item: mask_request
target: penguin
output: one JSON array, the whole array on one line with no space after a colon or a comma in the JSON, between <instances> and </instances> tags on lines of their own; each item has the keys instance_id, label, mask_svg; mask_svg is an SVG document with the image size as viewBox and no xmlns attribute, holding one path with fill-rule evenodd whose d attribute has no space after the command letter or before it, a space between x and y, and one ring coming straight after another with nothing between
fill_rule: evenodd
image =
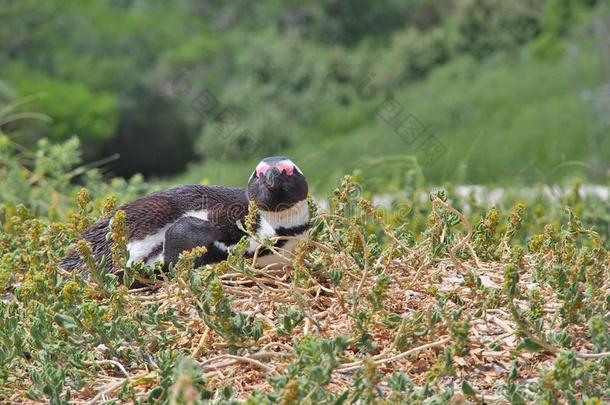
<instances>
[{"instance_id":1,"label":"penguin","mask_svg":"<svg viewBox=\"0 0 610 405\"><path fill-rule=\"evenodd\" d=\"M248 211L249 202L253 201L257 207L257 218L254 229L255 237L248 236L249 240L246 252L247 257L257 257L255 267L286 264L286 254L277 255L259 246L260 241L275 237L290 236L285 240L278 240L275 246L280 250L292 252L299 239L307 238L310 219L308 204L308 183L301 169L288 157L268 157L260 161L252 173L245 188L230 188L218 186L186 185L154 193L118 207L126 213L128 265L138 262L151 266L161 261L164 269L177 262L181 253L203 245L208 251L195 261L197 267L226 260L229 253L246 234L238 226L238 220L243 223ZM90 243L96 260L105 258L106 270L120 274L122 270L114 268L111 257L111 242L106 238L114 215L110 215L86 230L81 237ZM83 270L84 265L77 252L72 251L64 259L60 265L66 270Z\"/></svg>"}]
</instances>

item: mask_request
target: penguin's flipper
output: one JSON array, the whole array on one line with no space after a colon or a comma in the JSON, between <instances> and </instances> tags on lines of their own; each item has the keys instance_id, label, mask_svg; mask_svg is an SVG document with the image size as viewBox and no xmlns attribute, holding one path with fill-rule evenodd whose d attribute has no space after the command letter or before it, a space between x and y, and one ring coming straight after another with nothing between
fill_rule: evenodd
<instances>
[{"instance_id":1,"label":"penguin's flipper","mask_svg":"<svg viewBox=\"0 0 610 405\"><path fill-rule=\"evenodd\" d=\"M164 265L168 267L170 263L177 263L180 255L184 250L189 251L196 247L209 247L216 239L216 231L209 221L190 216L187 216L180 219L170 226L165 233L165 237L163 255Z\"/></svg>"}]
</instances>

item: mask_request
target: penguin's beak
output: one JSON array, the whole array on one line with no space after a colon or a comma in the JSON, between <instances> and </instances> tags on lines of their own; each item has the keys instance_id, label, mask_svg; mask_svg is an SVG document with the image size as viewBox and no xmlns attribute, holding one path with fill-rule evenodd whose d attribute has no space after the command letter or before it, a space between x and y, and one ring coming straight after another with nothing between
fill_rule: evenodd
<instances>
[{"instance_id":1,"label":"penguin's beak","mask_svg":"<svg viewBox=\"0 0 610 405\"><path fill-rule=\"evenodd\" d=\"M263 177L263 181L266 187L271 191L273 191L278 185L278 179L279 171L274 167L269 169L265 172L265 173Z\"/></svg>"}]
</instances>

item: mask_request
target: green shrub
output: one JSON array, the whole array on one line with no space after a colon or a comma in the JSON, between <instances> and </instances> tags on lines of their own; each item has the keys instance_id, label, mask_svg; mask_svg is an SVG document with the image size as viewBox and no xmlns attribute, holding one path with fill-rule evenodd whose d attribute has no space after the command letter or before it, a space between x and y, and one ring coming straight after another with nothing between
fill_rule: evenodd
<instances>
[{"instance_id":1,"label":"green shrub","mask_svg":"<svg viewBox=\"0 0 610 405\"><path fill-rule=\"evenodd\" d=\"M439 28L424 32L413 28L395 34L392 38L390 46L382 56L384 61L379 75L383 76L379 79L389 90L407 82L423 78L436 66L446 62L450 55L450 50L444 30Z\"/></svg>"},{"instance_id":2,"label":"green shrub","mask_svg":"<svg viewBox=\"0 0 610 405\"><path fill-rule=\"evenodd\" d=\"M97 169L83 165L81 143L77 137L72 137L62 142L53 142L45 138L38 140L35 150L30 149L15 141L22 138L22 132L32 120L42 116L35 114L18 112L19 108L26 108L30 104L23 102L13 102L0 111L0 119L5 125L0 127L0 176L2 183L0 190L0 216L5 214L9 217L15 213L16 207L22 206L33 215L47 217L54 219L64 216L70 209L72 196L82 186L89 186L92 191L89 198L96 201L98 210L103 204L103 199L113 192L120 202L139 196L148 187L140 176L135 176L130 180L114 179L108 183L104 182L101 172Z\"/></svg>"},{"instance_id":3,"label":"green shrub","mask_svg":"<svg viewBox=\"0 0 610 405\"><path fill-rule=\"evenodd\" d=\"M541 27L541 5L544 1L536 0L517 0L513 1L495 0L465 0L459 3L455 24L457 37L455 41L456 51L471 54L478 58L486 57L496 51L507 50L514 50L520 45L527 42L539 34Z\"/></svg>"},{"instance_id":4,"label":"green shrub","mask_svg":"<svg viewBox=\"0 0 610 405\"><path fill-rule=\"evenodd\" d=\"M236 78L216 93L210 92L200 95L202 106L201 116L205 122L196 148L202 156L237 159L250 154L271 154L284 150L297 139L296 129L316 122L321 114L342 105L349 105L355 101L356 79L348 54L341 48L326 49L313 42L304 42L295 37L277 38L271 30L264 35L251 38L239 37L248 44L236 48L232 65Z\"/></svg>"},{"instance_id":5,"label":"green shrub","mask_svg":"<svg viewBox=\"0 0 610 405\"><path fill-rule=\"evenodd\" d=\"M21 67L9 70L9 76L19 98L33 97L29 107L37 111L43 112L53 120L54 124L49 126L45 125L36 127L29 136L33 141L45 137L55 141L64 141L76 135L85 140L88 152L98 148L113 136L118 120L118 99L110 93L94 91L78 82L65 82Z\"/></svg>"},{"instance_id":6,"label":"green shrub","mask_svg":"<svg viewBox=\"0 0 610 405\"><path fill-rule=\"evenodd\" d=\"M1 80L0 81L0 105L5 105L7 104L15 98L15 93L13 89L5 82Z\"/></svg>"},{"instance_id":7,"label":"green shrub","mask_svg":"<svg viewBox=\"0 0 610 405\"><path fill-rule=\"evenodd\" d=\"M367 38L382 38L387 36L392 32L412 23L420 15L419 10L422 2L417 0L402 1L398 0L358 0L347 2L339 0L323 0L314 2L298 2L296 7L292 5L284 8L280 15L280 27L285 30L299 33L302 37L316 40L320 42L333 44L337 43L350 46L354 45Z\"/></svg>"},{"instance_id":8,"label":"green shrub","mask_svg":"<svg viewBox=\"0 0 610 405\"><path fill-rule=\"evenodd\" d=\"M532 48L535 55L542 58L556 59L562 55L565 44L562 40L575 24L578 18L578 15L581 10L595 6L599 2L596 0L548 0L544 7L542 17L542 35L532 43Z\"/></svg>"}]
</instances>

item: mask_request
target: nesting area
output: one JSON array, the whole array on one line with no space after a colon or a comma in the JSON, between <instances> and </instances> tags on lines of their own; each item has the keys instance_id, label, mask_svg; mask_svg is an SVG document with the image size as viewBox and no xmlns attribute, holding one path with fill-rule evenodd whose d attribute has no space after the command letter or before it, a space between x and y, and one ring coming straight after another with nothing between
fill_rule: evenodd
<instances>
[{"instance_id":1,"label":"nesting area","mask_svg":"<svg viewBox=\"0 0 610 405\"><path fill-rule=\"evenodd\" d=\"M443 359L443 352L457 344L467 345L468 354L453 357L456 376L443 376L438 384L453 388L460 396L462 375L477 393L473 398L494 402L503 400L503 385L512 369L511 361L518 360L520 367L520 379L523 383L537 378L539 368L551 366L560 349L556 348L539 352L518 351L518 327L507 308L491 308L482 311L480 291L466 285L463 277L450 260L442 260L434 266L417 267L413 260L396 259L384 269L383 275L389 279L382 303L387 311L399 315L408 322L423 315L422 325L427 325L437 308L437 293L445 293L460 300L459 305L449 301L447 310L461 308L463 319L470 318L470 327L458 343L444 320L440 322L426 334L409 342L402 341L404 336L413 336L415 331L406 331L409 322L391 329L384 323L385 310L369 319L369 333L377 348L366 355L350 349L339 357L340 363L334 368L327 390L338 395L353 388L356 372L373 368L380 381L392 373L403 372L417 385L423 386ZM243 400L256 390L263 392L273 391L267 377L283 374L296 355L293 345L307 335L322 339L331 339L337 335L352 336L357 329L352 301L354 296L365 297L373 292L380 274L374 271L346 280L340 288L331 288L324 282L305 288L297 288L291 280L291 268L259 271L248 277L238 272L220 275L223 293L231 297L233 310L261 322L263 331L259 339L235 350L199 318L194 303L196 298L181 291L178 283L171 283L154 293L136 292L128 294L129 307L136 311L145 311L146 306L155 305L159 314L171 310L180 321L180 325L168 325L167 333L174 337L173 349L189 353L203 373L207 389L213 391L232 386L234 397ZM91 386L91 392L107 392L96 399L110 399L124 384L132 384L137 395L145 395L156 382L155 371L149 367L123 366L102 360L98 363L99 377ZM503 284L502 265L497 263L482 263L480 267L469 269L477 272L484 288L501 292ZM277 329L283 317L278 308L297 307L304 317L288 336ZM583 328L575 326L573 330L578 339L571 345L579 357L592 358L605 355L585 353L593 351ZM561 305L557 300L545 298L541 314L550 326ZM526 292L531 287L529 273L523 273L518 286ZM515 300L516 307L526 313L528 305L527 301ZM187 394L189 387L188 379L183 386L174 388ZM552 297L552 291L542 291L543 297ZM386 384L381 383L378 389L390 391ZM369 303L362 303L360 310L368 309Z\"/></svg>"},{"instance_id":2,"label":"nesting area","mask_svg":"<svg viewBox=\"0 0 610 405\"><path fill-rule=\"evenodd\" d=\"M566 224L546 226L523 245L519 231L523 225L523 206L518 205L501 226L497 210L490 209L475 226L441 195L432 199L423 231L418 236L404 227L404 217L385 217L365 199L352 197L350 179L346 179L327 212L315 214L309 240L300 242L288 267L256 269L240 252L246 245L241 242L227 261L198 268L192 265L200 251L185 252L169 274L145 288L129 290L110 276L94 272L90 278L49 267L39 273L19 275L13 298L4 305L0 329L5 383L0 391L8 403L38 403L42 395L71 403L138 402L196 403L210 399L219 403L420 403L457 401L475 403L525 403L538 399L607 401L606 383L610 362L610 340L607 329L610 258L599 236L573 215ZM44 247L56 240L57 229L14 218L15 242L35 251L29 230L36 230ZM80 253L88 264L91 254L83 244ZM270 240L259 243L281 255Z\"/></svg>"}]
</instances>

